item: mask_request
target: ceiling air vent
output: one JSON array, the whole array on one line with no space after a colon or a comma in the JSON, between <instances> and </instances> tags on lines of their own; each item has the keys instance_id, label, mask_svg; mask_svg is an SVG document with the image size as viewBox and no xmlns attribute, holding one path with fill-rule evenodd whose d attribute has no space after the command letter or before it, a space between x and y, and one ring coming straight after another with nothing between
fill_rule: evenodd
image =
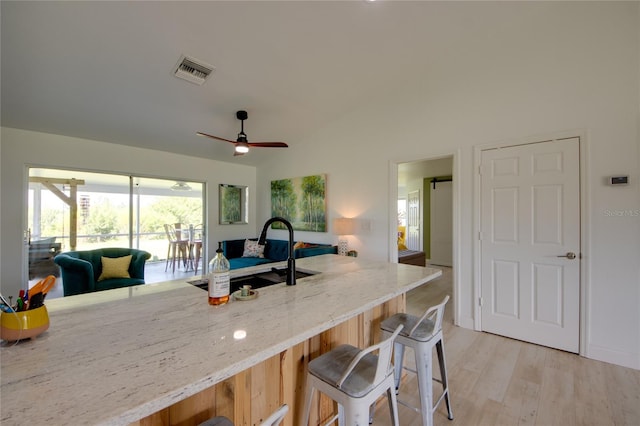
<instances>
[{"instance_id":1,"label":"ceiling air vent","mask_svg":"<svg viewBox=\"0 0 640 426\"><path fill-rule=\"evenodd\" d=\"M193 58L187 57L183 55L180 59L175 69L174 75L177 77L198 85L202 85L208 77L212 74L215 69L213 66L204 63Z\"/></svg>"}]
</instances>

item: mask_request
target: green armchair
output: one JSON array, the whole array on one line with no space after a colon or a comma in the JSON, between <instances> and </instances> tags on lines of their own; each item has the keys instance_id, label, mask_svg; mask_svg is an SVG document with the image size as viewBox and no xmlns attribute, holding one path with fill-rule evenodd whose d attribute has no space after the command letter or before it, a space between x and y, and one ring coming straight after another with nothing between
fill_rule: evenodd
<instances>
[{"instance_id":1,"label":"green armchair","mask_svg":"<svg viewBox=\"0 0 640 426\"><path fill-rule=\"evenodd\" d=\"M147 251L125 248L104 248L85 251L70 251L59 254L54 259L55 263L60 266L62 278L64 296L68 296L129 286L144 284L144 274L145 262L152 256ZM132 255L128 271L131 278L110 278L98 281L98 279L102 273L102 257L115 258Z\"/></svg>"}]
</instances>

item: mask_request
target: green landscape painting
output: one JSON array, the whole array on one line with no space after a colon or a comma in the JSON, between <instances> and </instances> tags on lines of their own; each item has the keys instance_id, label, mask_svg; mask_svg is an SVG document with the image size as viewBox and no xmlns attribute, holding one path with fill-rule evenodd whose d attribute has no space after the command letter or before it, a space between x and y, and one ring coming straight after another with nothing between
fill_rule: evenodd
<instances>
[{"instance_id":1,"label":"green landscape painting","mask_svg":"<svg viewBox=\"0 0 640 426\"><path fill-rule=\"evenodd\" d=\"M247 186L242 186L219 184L219 203L220 207L219 220L219 224L225 224L248 223L246 206L247 200Z\"/></svg>"},{"instance_id":2,"label":"green landscape painting","mask_svg":"<svg viewBox=\"0 0 640 426\"><path fill-rule=\"evenodd\" d=\"M287 219L292 225L294 230L318 232L326 232L327 227L326 220L326 174L317 175L271 181L271 209L272 217L278 216ZM273 222L272 229L285 229L284 225L279 222Z\"/></svg>"}]
</instances>

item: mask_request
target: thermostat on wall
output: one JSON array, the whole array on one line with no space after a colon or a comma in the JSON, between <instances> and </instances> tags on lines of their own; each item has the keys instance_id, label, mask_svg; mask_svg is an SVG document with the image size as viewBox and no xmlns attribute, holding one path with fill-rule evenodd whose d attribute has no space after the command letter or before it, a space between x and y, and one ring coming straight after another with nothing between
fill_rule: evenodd
<instances>
[{"instance_id":1,"label":"thermostat on wall","mask_svg":"<svg viewBox=\"0 0 640 426\"><path fill-rule=\"evenodd\" d=\"M609 184L612 185L627 185L628 183L628 176L613 176L609 178Z\"/></svg>"}]
</instances>

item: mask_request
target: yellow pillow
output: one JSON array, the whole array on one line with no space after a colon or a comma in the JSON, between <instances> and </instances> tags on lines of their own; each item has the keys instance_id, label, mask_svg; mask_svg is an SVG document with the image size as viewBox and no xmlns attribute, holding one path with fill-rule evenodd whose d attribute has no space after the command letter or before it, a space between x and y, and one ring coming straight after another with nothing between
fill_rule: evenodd
<instances>
[{"instance_id":1,"label":"yellow pillow","mask_svg":"<svg viewBox=\"0 0 640 426\"><path fill-rule=\"evenodd\" d=\"M102 272L97 281L101 281L106 279L117 278L130 278L130 275L128 271L129 267L132 257L132 255L122 256L124 257L113 258L105 257L101 257L102 263Z\"/></svg>"}]
</instances>

